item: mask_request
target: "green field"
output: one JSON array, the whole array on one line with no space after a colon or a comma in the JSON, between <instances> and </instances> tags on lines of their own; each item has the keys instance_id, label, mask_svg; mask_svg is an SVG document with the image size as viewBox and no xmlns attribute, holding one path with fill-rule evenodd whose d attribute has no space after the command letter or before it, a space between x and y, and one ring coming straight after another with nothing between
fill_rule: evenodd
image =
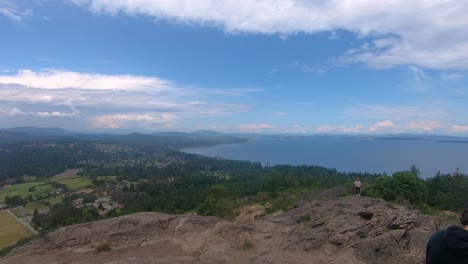
<instances>
[{"instance_id":1,"label":"green field","mask_svg":"<svg viewBox=\"0 0 468 264\"><path fill-rule=\"evenodd\" d=\"M33 215L34 210L36 209L39 211L48 211L49 209L48 207L40 202L35 202L37 203L32 203L28 204L25 206L21 206L11 210L16 216L21 218Z\"/></svg>"},{"instance_id":2,"label":"green field","mask_svg":"<svg viewBox=\"0 0 468 264\"><path fill-rule=\"evenodd\" d=\"M63 200L64 196L65 195L59 195L61 196L52 197L46 200L45 201L45 202L49 202L51 205L59 203Z\"/></svg>"},{"instance_id":3,"label":"green field","mask_svg":"<svg viewBox=\"0 0 468 264\"><path fill-rule=\"evenodd\" d=\"M79 177L80 176L76 174L80 171L77 169L68 169L62 173L56 175L52 177L52 180L61 180L73 178Z\"/></svg>"},{"instance_id":4,"label":"green field","mask_svg":"<svg viewBox=\"0 0 468 264\"><path fill-rule=\"evenodd\" d=\"M66 185L71 191L75 191L79 189L83 188L87 186L92 185L92 183L91 179L86 178L82 177L77 174L80 171L77 169L69 169L64 172L59 174L58 174L51 178L51 180Z\"/></svg>"},{"instance_id":5,"label":"green field","mask_svg":"<svg viewBox=\"0 0 468 264\"><path fill-rule=\"evenodd\" d=\"M24 176L23 178L24 182L33 182L38 180L36 176Z\"/></svg>"},{"instance_id":6,"label":"green field","mask_svg":"<svg viewBox=\"0 0 468 264\"><path fill-rule=\"evenodd\" d=\"M98 176L97 179L98 181L111 182L116 180L118 176Z\"/></svg>"},{"instance_id":7,"label":"green field","mask_svg":"<svg viewBox=\"0 0 468 264\"><path fill-rule=\"evenodd\" d=\"M14 244L21 239L30 236L31 232L25 227L21 224L16 221L7 211L0 211L0 249Z\"/></svg>"},{"instance_id":8,"label":"green field","mask_svg":"<svg viewBox=\"0 0 468 264\"><path fill-rule=\"evenodd\" d=\"M4 190L0 190L0 203L4 203L6 196L17 196L26 197L32 195L34 198L36 200L48 197L49 192L55 189L54 187L45 182L35 181L37 182L30 182L18 184L13 185L11 188ZM33 188L33 190L30 189Z\"/></svg>"},{"instance_id":9,"label":"green field","mask_svg":"<svg viewBox=\"0 0 468 264\"><path fill-rule=\"evenodd\" d=\"M91 179L83 178L85 177L81 177L77 176L79 177L61 179L55 180L54 178L55 181L65 185L72 191L74 191L87 186L92 185L92 183Z\"/></svg>"}]
</instances>

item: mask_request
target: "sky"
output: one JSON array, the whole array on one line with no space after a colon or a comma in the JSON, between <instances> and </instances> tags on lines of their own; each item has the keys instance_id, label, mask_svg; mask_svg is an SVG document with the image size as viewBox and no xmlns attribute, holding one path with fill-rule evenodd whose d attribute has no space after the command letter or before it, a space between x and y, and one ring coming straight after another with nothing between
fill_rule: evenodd
<instances>
[{"instance_id":1,"label":"sky","mask_svg":"<svg viewBox=\"0 0 468 264\"><path fill-rule=\"evenodd\" d=\"M20 126L59 127L74 131L93 132L136 131L140 132L214 130L222 132L312 134L381 134L414 133L468 136L468 7L468 1L442 0L174 0L0 0L0 128Z\"/></svg>"}]
</instances>

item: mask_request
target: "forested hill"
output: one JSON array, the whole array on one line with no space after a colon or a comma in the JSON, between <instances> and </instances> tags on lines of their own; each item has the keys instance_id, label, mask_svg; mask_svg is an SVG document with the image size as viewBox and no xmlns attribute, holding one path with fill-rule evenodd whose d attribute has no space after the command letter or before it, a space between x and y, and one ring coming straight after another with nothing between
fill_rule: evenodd
<instances>
[{"instance_id":1,"label":"forested hill","mask_svg":"<svg viewBox=\"0 0 468 264\"><path fill-rule=\"evenodd\" d=\"M174 150L186 148L231 143L240 143L247 142L246 138L223 136L211 136L186 133L167 133L163 135L134 133L127 135L104 135L80 134L54 135L45 133L35 134L27 134L23 132L0 130L0 139L7 142L0 143L0 180L10 178L19 180L25 175L41 177L50 177L69 168L92 169L108 169L110 165L115 168L120 168L142 163L150 163L157 160L163 161L166 154Z\"/></svg>"}]
</instances>

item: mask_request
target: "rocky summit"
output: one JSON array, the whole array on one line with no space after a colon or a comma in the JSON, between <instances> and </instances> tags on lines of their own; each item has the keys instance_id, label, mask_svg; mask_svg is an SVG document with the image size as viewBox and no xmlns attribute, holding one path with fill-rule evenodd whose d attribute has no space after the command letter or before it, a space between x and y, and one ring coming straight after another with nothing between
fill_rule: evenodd
<instances>
[{"instance_id":1,"label":"rocky summit","mask_svg":"<svg viewBox=\"0 0 468 264\"><path fill-rule=\"evenodd\" d=\"M430 235L435 231L457 223L453 220L426 215L402 205L394 204L376 198L350 197L313 199L301 202L286 212L252 218L244 217L240 220L190 215L170 215L159 213L139 213L106 220L71 226L61 228L14 250L0 261L5 264L22 263L73 263L144 264L155 263L159 264L192 263L253 263L257 264L270 263L334 263L338 264L385 263L424 263L425 245Z\"/></svg>"}]
</instances>

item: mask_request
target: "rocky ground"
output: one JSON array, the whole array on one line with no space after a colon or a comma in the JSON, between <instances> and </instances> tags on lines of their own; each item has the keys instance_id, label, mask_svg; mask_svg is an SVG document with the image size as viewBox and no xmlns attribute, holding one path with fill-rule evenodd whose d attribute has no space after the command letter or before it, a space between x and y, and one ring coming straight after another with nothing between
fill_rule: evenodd
<instances>
[{"instance_id":1,"label":"rocky ground","mask_svg":"<svg viewBox=\"0 0 468 264\"><path fill-rule=\"evenodd\" d=\"M164 264L187 263L255 263L334 263L339 264L384 263L424 263L425 246L429 236L435 231L457 223L446 219L425 215L416 210L410 210L404 206L388 203L382 200L355 196L338 198L319 198L313 201L299 203L290 210L284 213L264 216L254 220L250 216L239 221L220 218L189 215L169 215L158 213L141 213L95 222L61 228L14 250L0 261L5 264L22 263L119 263L145 264L150 263ZM110 251L98 251L97 248L105 249L109 245ZM249 214L257 209L248 209Z\"/></svg>"}]
</instances>

